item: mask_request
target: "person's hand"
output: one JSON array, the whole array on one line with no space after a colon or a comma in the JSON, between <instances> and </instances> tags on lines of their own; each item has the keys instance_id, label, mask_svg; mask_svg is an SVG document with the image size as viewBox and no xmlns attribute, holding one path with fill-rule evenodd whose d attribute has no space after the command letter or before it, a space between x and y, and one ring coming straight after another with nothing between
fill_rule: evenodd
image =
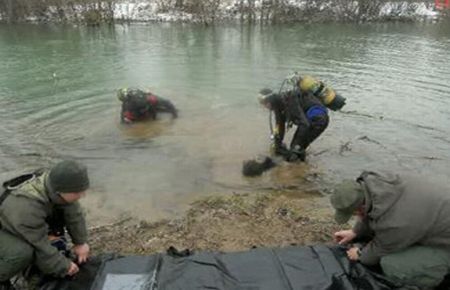
<instances>
[{"instance_id":1,"label":"person's hand","mask_svg":"<svg viewBox=\"0 0 450 290\"><path fill-rule=\"evenodd\" d=\"M89 255L89 251L90 251L89 245L85 243L86 244L76 245L72 248L74 252L77 257L77 260L79 264L86 262Z\"/></svg>"},{"instance_id":2,"label":"person's hand","mask_svg":"<svg viewBox=\"0 0 450 290\"><path fill-rule=\"evenodd\" d=\"M356 233L352 230L343 230L335 233L334 234L334 241L341 245L346 244L350 242L356 237Z\"/></svg>"},{"instance_id":3,"label":"person's hand","mask_svg":"<svg viewBox=\"0 0 450 290\"><path fill-rule=\"evenodd\" d=\"M276 155L280 155L279 151L279 147L280 149L282 143L277 141L275 136L272 135L271 138L270 150L271 154Z\"/></svg>"},{"instance_id":4,"label":"person's hand","mask_svg":"<svg viewBox=\"0 0 450 290\"><path fill-rule=\"evenodd\" d=\"M72 276L79 272L79 268L74 262L70 262L70 265L68 270L67 275Z\"/></svg>"},{"instance_id":5,"label":"person's hand","mask_svg":"<svg viewBox=\"0 0 450 290\"><path fill-rule=\"evenodd\" d=\"M352 247L347 251L347 255L350 260L353 261L358 261L360 256L360 249L357 247Z\"/></svg>"}]
</instances>

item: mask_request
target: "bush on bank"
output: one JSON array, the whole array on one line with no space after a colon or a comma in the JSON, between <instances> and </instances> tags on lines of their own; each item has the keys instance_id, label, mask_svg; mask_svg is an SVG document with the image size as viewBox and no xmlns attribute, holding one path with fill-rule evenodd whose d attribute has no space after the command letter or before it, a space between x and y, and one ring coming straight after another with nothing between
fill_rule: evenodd
<instances>
[{"instance_id":1,"label":"bush on bank","mask_svg":"<svg viewBox=\"0 0 450 290\"><path fill-rule=\"evenodd\" d=\"M101 23L111 23L115 21L171 21L198 22L207 24L224 21L237 21L253 23L312 22L342 21L347 22L360 22L394 20L414 20L426 18L434 19L448 17L450 8L436 7L435 1L342 0L201 0L50 0L0 0L0 17L5 22L21 22L25 21L48 22L77 22L92 25L97 25Z\"/></svg>"}]
</instances>

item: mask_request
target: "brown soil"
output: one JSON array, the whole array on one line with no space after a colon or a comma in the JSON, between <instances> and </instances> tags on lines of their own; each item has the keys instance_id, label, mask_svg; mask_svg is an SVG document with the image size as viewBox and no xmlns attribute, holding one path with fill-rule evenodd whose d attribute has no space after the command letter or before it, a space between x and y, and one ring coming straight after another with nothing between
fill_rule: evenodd
<instances>
[{"instance_id":1,"label":"brown soil","mask_svg":"<svg viewBox=\"0 0 450 290\"><path fill-rule=\"evenodd\" d=\"M172 245L178 249L231 251L244 250L254 247L274 247L294 244L303 245L322 243L330 243L332 239L332 233L340 228L333 221L333 213L326 200L323 196L315 194L282 193L258 194L236 194L225 196L221 195L204 199L194 203L182 219L166 220L152 223L142 222L127 222L91 229L91 247L94 254L113 252L125 254L146 254L164 251Z\"/></svg>"}]
</instances>

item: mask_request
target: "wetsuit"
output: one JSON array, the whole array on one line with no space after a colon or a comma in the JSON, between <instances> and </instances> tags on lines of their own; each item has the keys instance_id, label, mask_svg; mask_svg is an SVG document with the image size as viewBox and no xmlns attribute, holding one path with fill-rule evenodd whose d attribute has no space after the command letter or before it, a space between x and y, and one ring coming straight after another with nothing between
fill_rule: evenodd
<instances>
[{"instance_id":1,"label":"wetsuit","mask_svg":"<svg viewBox=\"0 0 450 290\"><path fill-rule=\"evenodd\" d=\"M145 92L140 90L132 90L127 93L125 98L122 103L121 118L121 122L131 122L140 121L148 119L156 119L157 112L166 112L172 114L173 118L178 118L177 110L173 104L168 100L157 96L149 92Z\"/></svg>"},{"instance_id":2,"label":"wetsuit","mask_svg":"<svg viewBox=\"0 0 450 290\"><path fill-rule=\"evenodd\" d=\"M276 125L274 134L275 152L285 157L287 161L292 161L296 159L304 160L306 148L327 128L329 122L328 111L318 98L311 94L303 94L296 90L294 91L289 91L279 94L272 94L267 99L275 115ZM286 129L286 124L290 125L293 124L297 126L297 128L290 145L290 151L283 146L283 141Z\"/></svg>"}]
</instances>

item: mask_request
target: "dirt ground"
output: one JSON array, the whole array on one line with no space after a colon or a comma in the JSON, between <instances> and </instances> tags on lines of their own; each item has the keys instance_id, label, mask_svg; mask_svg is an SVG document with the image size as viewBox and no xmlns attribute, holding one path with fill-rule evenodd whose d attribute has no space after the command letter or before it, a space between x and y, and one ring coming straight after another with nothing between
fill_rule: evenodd
<instances>
[{"instance_id":1,"label":"dirt ground","mask_svg":"<svg viewBox=\"0 0 450 290\"><path fill-rule=\"evenodd\" d=\"M275 193L218 195L195 202L190 209L182 218L174 220L167 220L151 223L129 220L90 229L90 242L93 254L112 252L127 254L148 254L156 252L163 252L173 245L176 249L231 251L245 250L254 247L273 247L291 245L304 245L322 243L332 243L332 233L340 228L333 220L333 212L326 198L319 194L304 194L283 192L285 193Z\"/></svg>"}]
</instances>

